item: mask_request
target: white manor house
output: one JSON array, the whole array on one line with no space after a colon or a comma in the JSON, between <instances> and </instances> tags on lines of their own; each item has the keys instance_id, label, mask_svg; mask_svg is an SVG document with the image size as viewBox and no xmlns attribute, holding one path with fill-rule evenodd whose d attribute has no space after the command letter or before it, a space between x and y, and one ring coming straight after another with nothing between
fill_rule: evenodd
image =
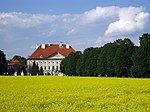
<instances>
[{"instance_id":1,"label":"white manor house","mask_svg":"<svg viewBox=\"0 0 150 112\"><path fill-rule=\"evenodd\" d=\"M36 49L33 53L27 60L27 64L28 68L32 66L34 61L35 61L35 62L39 67L39 69L42 65L43 69L44 75L46 74L62 76L63 75L60 71L60 64L63 59L68 56L71 52L75 52L75 51L70 45L61 43L59 44L55 44L47 43L49 44L44 44L38 45L37 44Z\"/></svg>"}]
</instances>

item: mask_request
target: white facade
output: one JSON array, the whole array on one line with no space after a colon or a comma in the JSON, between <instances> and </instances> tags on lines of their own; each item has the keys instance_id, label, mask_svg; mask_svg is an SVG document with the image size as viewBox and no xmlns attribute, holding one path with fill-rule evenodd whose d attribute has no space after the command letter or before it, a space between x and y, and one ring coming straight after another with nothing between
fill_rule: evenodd
<instances>
[{"instance_id":1,"label":"white facade","mask_svg":"<svg viewBox=\"0 0 150 112\"><path fill-rule=\"evenodd\" d=\"M61 62L65 57L59 53L55 53L53 54L49 57L46 59L41 57L40 59L31 59L27 60L27 63L28 67L31 67L31 65L32 67L34 60L37 65L38 63L39 69L42 65L44 74L56 75L60 76L58 75L62 76L62 74L60 72L60 64Z\"/></svg>"}]
</instances>

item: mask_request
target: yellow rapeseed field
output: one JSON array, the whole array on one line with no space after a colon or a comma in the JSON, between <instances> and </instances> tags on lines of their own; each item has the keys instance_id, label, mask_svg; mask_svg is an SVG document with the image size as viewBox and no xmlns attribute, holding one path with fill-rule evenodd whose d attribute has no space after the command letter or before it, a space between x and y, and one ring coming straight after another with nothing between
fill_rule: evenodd
<instances>
[{"instance_id":1,"label":"yellow rapeseed field","mask_svg":"<svg viewBox=\"0 0 150 112\"><path fill-rule=\"evenodd\" d=\"M64 111L71 112L150 112L150 79L142 79L120 78L111 78L89 77L64 77L42 76L25 76L21 77L17 76L17 77L10 76L6 77L2 76L0 78L0 112L58 112L66 112Z\"/></svg>"}]
</instances>

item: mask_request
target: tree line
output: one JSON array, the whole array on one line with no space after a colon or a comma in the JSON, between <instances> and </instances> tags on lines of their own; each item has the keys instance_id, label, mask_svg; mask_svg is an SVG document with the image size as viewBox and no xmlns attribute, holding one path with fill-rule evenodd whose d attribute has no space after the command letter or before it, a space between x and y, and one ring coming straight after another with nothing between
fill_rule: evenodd
<instances>
[{"instance_id":1,"label":"tree line","mask_svg":"<svg viewBox=\"0 0 150 112\"><path fill-rule=\"evenodd\" d=\"M70 53L68 57L67 57L62 61L60 66L61 72L67 74L65 75L74 76L97 76L118 77L127 77L146 78L150 77L150 34L146 33L139 38L140 44L139 46L135 46L133 42L129 39L127 38L123 39L119 39L111 43L108 43L101 47L93 48L93 47L85 49L83 53L79 51L74 53ZM25 58L20 56L15 56L10 60L9 61L18 59L21 63L21 65L16 65L10 68L7 65L8 61L6 59L4 52L0 50L0 75L13 75L16 71L18 76L19 75L20 75L22 71L26 76L28 70L28 72L32 74L30 75L35 75L37 74L42 75L43 73L43 69L41 66L40 69L34 61L33 66L29 67L31 69L27 69L27 63Z\"/></svg>"},{"instance_id":2,"label":"tree line","mask_svg":"<svg viewBox=\"0 0 150 112\"><path fill-rule=\"evenodd\" d=\"M17 55L12 58L13 59L7 60L6 59L4 52L0 50L0 75L14 75L16 71L17 76L18 75L21 75L21 71L22 73L23 71L24 75L27 75L26 66L27 68L26 59L27 58L22 57ZM19 63L12 66L9 66L8 63L13 60L18 60L19 62Z\"/></svg>"},{"instance_id":3,"label":"tree line","mask_svg":"<svg viewBox=\"0 0 150 112\"><path fill-rule=\"evenodd\" d=\"M41 75L45 74L43 72L43 67L40 67L39 69L38 64L34 63L36 62L34 61L32 66L28 67L27 66L27 62L26 58L25 58L21 56L15 55L12 59L8 60L7 61L4 53L4 52L0 50L0 75L14 75L16 72L16 75L21 75L22 71L24 75L27 75L27 72L31 74L32 75L34 75L39 74L37 75ZM13 60L17 60L20 62L17 64L13 65L9 65L7 64Z\"/></svg>"},{"instance_id":4,"label":"tree line","mask_svg":"<svg viewBox=\"0 0 150 112\"><path fill-rule=\"evenodd\" d=\"M146 33L139 37L140 44L139 46L135 46L133 42L129 39L127 38L123 39L119 39L115 41L112 43L108 43L101 47L93 48L93 47L85 49L83 53L80 52L72 53L62 61L60 66L61 72L65 73L66 75L73 76L98 76L117 77L126 77L145 78L149 78L150 76L150 34Z\"/></svg>"}]
</instances>

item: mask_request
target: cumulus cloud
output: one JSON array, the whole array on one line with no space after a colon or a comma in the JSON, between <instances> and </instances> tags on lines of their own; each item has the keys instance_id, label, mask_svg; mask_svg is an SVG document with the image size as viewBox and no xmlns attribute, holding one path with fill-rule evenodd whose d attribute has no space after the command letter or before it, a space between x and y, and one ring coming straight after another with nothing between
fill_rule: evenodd
<instances>
[{"instance_id":1,"label":"cumulus cloud","mask_svg":"<svg viewBox=\"0 0 150 112\"><path fill-rule=\"evenodd\" d=\"M145 12L143 7L123 7L123 8L115 6L110 6L112 7L96 7L96 8L89 11L87 11L82 14L70 14L54 15L34 14L19 13L15 12L5 13L0 13L0 26L4 26L2 27L8 26L22 28L29 29L27 28L41 27L47 25L52 26L49 28L56 28L56 30L61 28L61 29L66 30L68 31L65 31L67 35L74 32L74 29L80 25L82 28L82 26L86 26L88 24L93 24L93 23L98 21L99 22L103 21L107 22L109 20L107 19L112 19L112 23L111 21L108 26L104 26L108 29L105 32L105 36L113 35L119 32L120 33L124 33L133 32L138 30L142 30L145 26L147 22L149 17L149 13ZM114 18L116 18L117 19L113 21Z\"/></svg>"},{"instance_id":2,"label":"cumulus cloud","mask_svg":"<svg viewBox=\"0 0 150 112\"><path fill-rule=\"evenodd\" d=\"M86 11L82 16L84 22L87 23L91 23L96 21L100 19L109 18L110 18L117 14L116 11L117 9L118 11L119 7L112 6L110 7L96 7L96 9L93 9L89 11Z\"/></svg>"},{"instance_id":3,"label":"cumulus cloud","mask_svg":"<svg viewBox=\"0 0 150 112\"><path fill-rule=\"evenodd\" d=\"M150 17L148 12L145 11L145 8L141 7L123 7L112 6L108 7L97 7L94 9L78 14L62 14L58 15L32 14L18 12L0 13L0 48L1 48L7 51L17 48L24 49L37 43L58 42L62 41L66 43L69 43L78 50L83 49L90 46L101 45L108 42L113 41L121 36L127 37L128 35L133 34L138 35L144 31L147 26ZM25 56L30 55L31 49L26 52ZM6 44L11 44L10 46L5 47ZM17 52L15 49L14 56ZM18 43L16 44L12 44L10 43ZM23 43L27 43L24 46Z\"/></svg>"},{"instance_id":4,"label":"cumulus cloud","mask_svg":"<svg viewBox=\"0 0 150 112\"><path fill-rule=\"evenodd\" d=\"M130 7L126 8L120 8L117 10L118 14L116 15L120 18L114 22L110 23L106 31L105 32L105 36L117 35L116 36L120 33L123 34L125 34L138 31L144 29L145 26L148 20L149 16L149 14L145 12L144 13L144 8L142 7L139 8L135 7Z\"/></svg>"},{"instance_id":5,"label":"cumulus cloud","mask_svg":"<svg viewBox=\"0 0 150 112\"><path fill-rule=\"evenodd\" d=\"M29 14L18 12L20 13L15 12L11 12L9 13L0 13L0 25L1 25L5 26L10 25L14 27L25 28L37 27L35 26L41 25L45 23L51 23L58 17L55 15L50 15L34 14Z\"/></svg>"}]
</instances>

